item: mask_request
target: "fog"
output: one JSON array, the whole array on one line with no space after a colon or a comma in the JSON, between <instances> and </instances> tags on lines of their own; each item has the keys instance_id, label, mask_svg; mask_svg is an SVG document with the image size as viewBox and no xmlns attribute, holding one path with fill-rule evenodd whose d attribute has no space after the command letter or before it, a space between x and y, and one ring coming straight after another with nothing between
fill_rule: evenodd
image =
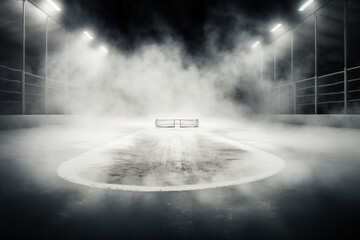
<instances>
[{"instance_id":1,"label":"fog","mask_svg":"<svg viewBox=\"0 0 360 240\"><path fill-rule=\"evenodd\" d=\"M271 177L228 187L216 187L209 189L167 193L161 192L154 193L104 189L82 185L65 180L57 174L58 168L66 161L82 156L107 159L112 156L132 156L136 161L142 153L143 162L158 160L150 158L160 156L150 152L172 148L178 155L172 160L177 163L187 161L193 156L188 148L205 151L211 156L203 161L245 157L241 154L228 154L230 147L225 145L226 151L216 151L224 146L218 143L211 143L205 138L205 147L199 148L198 138L194 137L188 139L181 134L185 129L156 129L152 118L141 118L126 120L112 117L94 117L84 116L76 122L66 124L25 129L2 131L0 135L1 166L0 203L9 207L3 211L7 220L5 224L10 229L14 226L26 228L26 231L11 233L16 236L20 236L42 232L52 238L62 238L76 235L87 238L100 238L106 234L110 238L134 236L138 238L171 234L190 237L199 233L211 233L217 236L227 236L235 234L255 235L261 239L298 236L302 239L306 235L300 226L305 222L313 226L312 232L327 236L333 232L346 229L348 222L340 222L329 231L328 225L336 219L347 219L354 222L357 214L348 216L349 212L357 212L359 174L359 159L360 153L356 143L360 137L360 130L237 121L230 121L229 118L212 120L208 118L201 120L199 129L190 129L192 134L197 135L203 133L231 140L263 151L282 159L285 164L284 169ZM101 148L112 142L116 143L111 150L103 155L92 154L94 150ZM124 167L129 167L129 179L136 177L136 164L130 159ZM122 141L140 131L151 133L137 141ZM216 184L229 175L220 171L212 181ZM101 180L104 168L99 165L97 180ZM162 130L171 131L172 140ZM266 230L253 233L253 227ZM330 213L331 217L322 217L324 211ZM242 177L241 171L233 176ZM131 144L132 148L127 149L125 144ZM143 231L138 231L139 225L143 226ZM178 184L183 182L172 182Z\"/></svg>"},{"instance_id":2,"label":"fog","mask_svg":"<svg viewBox=\"0 0 360 240\"><path fill-rule=\"evenodd\" d=\"M282 177L276 178L281 182L276 182L274 187L280 184L298 184L304 181L311 181L313 174L321 172L321 177L336 179L344 176L337 174L357 163L359 151L356 146L360 131L353 129L348 129L308 126L296 126L277 124L266 124L245 122L237 123L219 119L213 124L204 124L201 129L196 129L186 132L184 136L215 134L217 136L231 139L276 155L287 163ZM95 148L104 146L114 140L120 140L125 136L133 140L129 142L124 138L125 144L116 144L120 147L114 147L115 152L129 144L135 148L129 152L136 152L136 147L133 142L137 137L141 141L153 141L153 148L146 151L156 150L158 140L164 141L170 136L161 129L156 129L151 125L142 124L138 120L135 125L132 120L126 122L122 120L116 121L111 120L105 121L101 118L96 121L89 119L85 122L82 118L79 122L60 126L50 126L31 129L2 131L1 137L2 147L2 158L7 159L14 159L14 163L22 165L25 175L30 174L34 179L41 178L43 182L46 178L57 179L56 168L64 161ZM175 148L184 148L191 147L197 149L198 142L194 142L194 139L187 139L185 136ZM335 167L330 171L321 171L322 167L329 164ZM213 151L221 151L222 144L218 143L213 146ZM181 134L182 129L178 129L169 134L173 136ZM134 138L132 135L140 130L145 132ZM211 146L215 143L202 143ZM49 180L43 183L49 185ZM171 143L162 142L162 145ZM45 175L39 174L40 170ZM155 131L159 131L157 137ZM181 140L177 138L175 142Z\"/></svg>"},{"instance_id":3,"label":"fog","mask_svg":"<svg viewBox=\"0 0 360 240\"><path fill-rule=\"evenodd\" d=\"M0 205L4 207L5 229L26 229L12 232L15 236L31 235L46 238L60 237L67 239L79 236L87 238L119 238L151 238L160 234L161 239L173 235L195 240L199 233L222 239L252 235L256 239L329 238L336 229L347 235L358 217L360 153L358 146L360 130L306 125L288 125L257 120L262 117L250 118L253 114L269 111L269 104L266 100L272 82L265 76L262 82L259 74L262 56L272 56L273 49L265 44L256 48L251 47L255 38L263 41L251 32L235 30L224 44L220 33L208 25L206 29L205 54L201 56L190 56L183 41L169 33L168 26L163 26L165 39L158 42L140 42L132 52L118 48L116 43L107 45L108 53L103 52L96 41L84 41L83 45L68 42L68 63L64 64L63 49L51 52L48 59L49 77L64 80L67 73L67 83L75 87L67 102L68 120L56 125L43 125L34 128L5 130L0 132ZM127 187L113 188L108 185L97 186L75 181L58 174L62 164L79 158L95 171L87 173L77 165L68 167L81 173L83 178L109 184L107 173L116 184L139 185L137 192ZM195 118L201 120L199 129L159 129L154 126L155 118ZM151 193L141 190L141 184L156 187L165 181L168 186L178 186L180 191L166 192L161 188ZM250 173L266 172L265 176L253 178L249 181L240 181ZM237 14L238 24L245 20L257 26L262 24ZM199 170L200 162L209 164L208 172ZM55 98L55 103L61 108L64 98ZM281 166L272 171L276 163L268 159L280 160ZM108 160L118 160L116 168ZM156 164L150 172L143 169ZM200 187L209 182L211 187ZM316 234L307 235L311 231Z\"/></svg>"},{"instance_id":4,"label":"fog","mask_svg":"<svg viewBox=\"0 0 360 240\"><path fill-rule=\"evenodd\" d=\"M326 189L330 191L340 190L345 198L354 190L348 186L358 183L357 173L359 166L359 151L356 145L360 134L359 130L349 130L320 127L302 127L277 124L267 125L247 122L243 123L233 123L230 129L221 126L221 121L215 126L203 127L203 131L236 141L262 150L280 157L285 163L285 167L281 172L270 178L256 182L234 186L229 193L228 188L215 190L226 193L214 201L214 192L208 191L194 191L188 195L203 204L215 205L227 204L238 193L262 204L267 202L269 195L274 196L288 190L302 189L306 185L306 189L312 192L315 201L317 189ZM154 132L154 127L148 127L141 125L126 127L134 123L116 122L111 124L97 121L97 124L89 121L87 125L82 122L65 126L53 126L22 130L3 131L1 135L1 149L4 168L2 168L3 176L11 179L15 178L19 185L5 185L14 195L21 194L28 189L33 194L43 193L58 194L64 191L76 192L76 201L66 203L78 205L82 201L87 201L85 205L76 207L84 210L89 207L102 207L103 202L97 199L112 196L111 190L103 190L79 185L65 181L58 176L56 172L61 163L105 144L133 133L137 131L149 129ZM162 201L162 195L133 195L129 192L118 192L122 197L115 201L123 202L127 198L143 199L147 201L149 196L155 201ZM175 195L168 200L173 204L186 204L178 202ZM182 143L178 148L188 145L197 146L190 139L189 143ZM121 144L118 148L113 148L114 152L122 148ZM156 137L164 140L161 134ZM131 150L132 154L136 154L136 150ZM156 150L156 143L151 150ZM219 157L224 156L219 151Z\"/></svg>"},{"instance_id":5,"label":"fog","mask_svg":"<svg viewBox=\"0 0 360 240\"><path fill-rule=\"evenodd\" d=\"M85 40L81 48L76 44L69 43L67 47L69 54L67 71L69 84L76 84L83 89L74 94L78 97L68 101L68 108L75 113L100 114L106 114L126 117L181 118L219 117L239 118L257 112L264 108L261 96L267 93L270 82L265 80L262 82L259 74L261 67L261 55L272 51L265 46L259 46L259 49L251 49L254 37L245 31L236 31L231 38L233 43L231 50L221 50L219 35L215 30L208 30L207 41L203 43L209 53L205 56L197 58L189 55L185 49L186 47L178 38L168 37L160 43L142 43L133 52L129 53L108 45L109 53L104 53L98 44ZM64 79L63 63L63 55L61 50L59 54L55 52L49 56L48 67L51 71L54 79ZM238 22L245 18L238 16ZM163 35L167 36L166 29Z\"/></svg>"}]
</instances>

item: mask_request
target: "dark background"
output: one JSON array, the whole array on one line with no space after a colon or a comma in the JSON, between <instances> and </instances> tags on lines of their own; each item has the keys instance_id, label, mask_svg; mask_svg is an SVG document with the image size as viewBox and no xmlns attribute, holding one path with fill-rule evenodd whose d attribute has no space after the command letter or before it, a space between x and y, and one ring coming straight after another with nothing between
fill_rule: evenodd
<instances>
[{"instance_id":1,"label":"dark background","mask_svg":"<svg viewBox=\"0 0 360 240\"><path fill-rule=\"evenodd\" d=\"M271 25L278 21L285 22L290 25L306 16L306 12L299 14L298 9L303 1L292 1L276 0L272 1L264 0L241 1L237 0L149 0L117 1L105 0L101 1L93 0L62 0L61 4L63 9L61 19L66 25L73 29L92 28L96 32L96 36L105 39L123 50L132 51L142 44L151 42L160 43L170 37L183 43L188 54L195 56L206 54L208 50L205 45L210 32L218 33L217 50L224 51L231 51L236 44L234 40L234 34L245 31L254 36L261 35L265 37ZM317 1L319 5L324 1Z\"/></svg>"}]
</instances>

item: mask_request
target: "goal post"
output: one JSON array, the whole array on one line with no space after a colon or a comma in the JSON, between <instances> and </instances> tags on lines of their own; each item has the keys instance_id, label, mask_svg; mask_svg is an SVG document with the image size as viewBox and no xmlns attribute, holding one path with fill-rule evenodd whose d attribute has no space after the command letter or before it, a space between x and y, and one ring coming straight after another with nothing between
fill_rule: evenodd
<instances>
[{"instance_id":1,"label":"goal post","mask_svg":"<svg viewBox=\"0 0 360 240\"><path fill-rule=\"evenodd\" d=\"M197 119L182 119L178 120L180 121L180 127L183 128L195 128L199 127L199 120Z\"/></svg>"},{"instance_id":2,"label":"goal post","mask_svg":"<svg viewBox=\"0 0 360 240\"><path fill-rule=\"evenodd\" d=\"M156 119L155 122L155 126L161 128L178 128L176 127L183 128L198 128L199 126L199 120L197 119Z\"/></svg>"}]
</instances>

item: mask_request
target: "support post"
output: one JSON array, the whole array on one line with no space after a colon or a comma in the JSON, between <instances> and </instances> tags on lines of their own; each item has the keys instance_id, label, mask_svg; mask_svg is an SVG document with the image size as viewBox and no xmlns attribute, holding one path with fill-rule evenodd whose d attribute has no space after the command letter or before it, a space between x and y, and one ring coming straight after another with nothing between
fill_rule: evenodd
<instances>
[{"instance_id":1,"label":"support post","mask_svg":"<svg viewBox=\"0 0 360 240\"><path fill-rule=\"evenodd\" d=\"M278 91L276 91L276 61L276 42L274 39L273 46L274 44L273 51L273 85L275 89L275 97L273 97L273 106L277 106L274 109L275 109L275 113L277 113L277 111L278 107L277 109L278 97ZM274 101L275 99L275 103Z\"/></svg>"},{"instance_id":2,"label":"support post","mask_svg":"<svg viewBox=\"0 0 360 240\"><path fill-rule=\"evenodd\" d=\"M347 55L348 47L348 38L347 40L348 34L348 0L344 0L344 114L348 114L348 71L347 73L348 63Z\"/></svg>"},{"instance_id":3,"label":"support post","mask_svg":"<svg viewBox=\"0 0 360 240\"><path fill-rule=\"evenodd\" d=\"M49 17L48 15L46 19L45 40L45 72L44 89L44 105L45 115L47 115L48 111L48 27Z\"/></svg>"},{"instance_id":4,"label":"support post","mask_svg":"<svg viewBox=\"0 0 360 240\"><path fill-rule=\"evenodd\" d=\"M264 88L262 87L264 83L263 74L263 50L261 50L260 53L260 83L261 81L260 85L261 86L260 88L262 94L264 90ZM260 96L258 99L258 103L261 104L262 104L267 100L263 99L266 97L261 98Z\"/></svg>"},{"instance_id":5,"label":"support post","mask_svg":"<svg viewBox=\"0 0 360 240\"><path fill-rule=\"evenodd\" d=\"M281 90L281 86L278 86L278 96L277 100L278 102L278 106L277 113L279 114L283 113L282 110L283 106L282 108L282 97Z\"/></svg>"},{"instance_id":6,"label":"support post","mask_svg":"<svg viewBox=\"0 0 360 240\"><path fill-rule=\"evenodd\" d=\"M291 34L291 79L293 83L293 95L294 107L293 105L294 110L293 113L296 114L297 114L297 96L296 85L294 73L294 32L292 29Z\"/></svg>"},{"instance_id":7,"label":"support post","mask_svg":"<svg viewBox=\"0 0 360 240\"><path fill-rule=\"evenodd\" d=\"M25 34L26 28L25 23L26 25L25 18L25 14L26 14L25 10L25 6L26 0L23 0L22 13L22 66L21 89L21 95L22 93L21 102L21 111L24 116L26 113L26 102L25 75L25 68L26 60L25 56L26 52L25 53L26 45L26 38Z\"/></svg>"},{"instance_id":8,"label":"support post","mask_svg":"<svg viewBox=\"0 0 360 240\"><path fill-rule=\"evenodd\" d=\"M317 42L317 18L316 13L314 13L314 17L315 31L315 40L314 44L315 46L314 52L315 50L315 72L314 76L315 94L315 104L314 102L315 108L315 114L318 114L318 59Z\"/></svg>"},{"instance_id":9,"label":"support post","mask_svg":"<svg viewBox=\"0 0 360 240\"><path fill-rule=\"evenodd\" d=\"M276 76L277 78L276 69L277 65L276 62L277 58L276 60L276 41L274 41L274 50L273 48L274 54L273 58L274 64L273 63L274 71L274 77L273 75L274 79L274 86L276 86Z\"/></svg>"},{"instance_id":10,"label":"support post","mask_svg":"<svg viewBox=\"0 0 360 240\"><path fill-rule=\"evenodd\" d=\"M64 93L64 114L67 114L68 112L68 54L67 37L68 32L69 31L65 30L65 76Z\"/></svg>"},{"instance_id":11,"label":"support post","mask_svg":"<svg viewBox=\"0 0 360 240\"><path fill-rule=\"evenodd\" d=\"M83 114L86 105L85 98L85 92L86 88L84 74L85 67L83 62L81 65L81 81L80 88L81 93L80 106L79 112L82 112ZM82 43L82 47L81 49L83 55L85 48L85 46L83 40Z\"/></svg>"},{"instance_id":12,"label":"support post","mask_svg":"<svg viewBox=\"0 0 360 240\"><path fill-rule=\"evenodd\" d=\"M264 81L263 74L263 52L261 49L260 55L261 53L260 59L261 57L260 61L261 61L260 69L261 73L260 71L261 80L261 84L263 84L263 79Z\"/></svg>"}]
</instances>

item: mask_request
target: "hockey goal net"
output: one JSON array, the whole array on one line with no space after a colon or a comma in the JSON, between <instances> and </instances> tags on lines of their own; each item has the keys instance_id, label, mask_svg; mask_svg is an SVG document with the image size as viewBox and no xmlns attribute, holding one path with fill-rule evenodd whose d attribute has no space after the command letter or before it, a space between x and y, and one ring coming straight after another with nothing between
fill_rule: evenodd
<instances>
[{"instance_id":1,"label":"hockey goal net","mask_svg":"<svg viewBox=\"0 0 360 240\"><path fill-rule=\"evenodd\" d=\"M156 119L155 123L156 127L163 128L178 128L176 127L183 128L195 128L199 127L199 120L197 119Z\"/></svg>"}]
</instances>

